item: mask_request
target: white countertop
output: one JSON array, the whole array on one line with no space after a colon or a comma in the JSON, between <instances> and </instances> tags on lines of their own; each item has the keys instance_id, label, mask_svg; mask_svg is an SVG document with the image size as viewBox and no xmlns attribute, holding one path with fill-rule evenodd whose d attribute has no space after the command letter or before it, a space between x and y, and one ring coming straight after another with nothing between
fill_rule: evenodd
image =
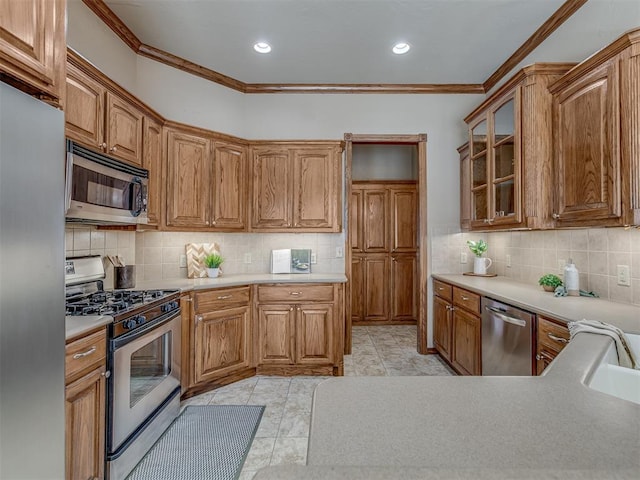
<instances>
[{"instance_id":1,"label":"white countertop","mask_svg":"<svg viewBox=\"0 0 640 480\"><path fill-rule=\"evenodd\" d=\"M602 299L587 297L556 297L550 292L543 291L541 287L518 282L504 276L492 277L479 277L454 274L432 274L433 278L464 288L471 290L480 294L532 312L549 316L555 319L567 322L585 319L603 321L617 326L627 333L640 333L640 307L628 304L617 303Z\"/></svg>"},{"instance_id":2,"label":"white countertop","mask_svg":"<svg viewBox=\"0 0 640 480\"><path fill-rule=\"evenodd\" d=\"M312 273L310 274L251 274L223 275L217 278L211 278L189 279L185 278L152 280L136 283L135 289L139 290L162 289L178 289L184 292L196 290L255 284L284 283L346 283L346 276L342 273ZM113 321L112 316L67 316L65 322L67 340L81 336Z\"/></svg>"}]
</instances>

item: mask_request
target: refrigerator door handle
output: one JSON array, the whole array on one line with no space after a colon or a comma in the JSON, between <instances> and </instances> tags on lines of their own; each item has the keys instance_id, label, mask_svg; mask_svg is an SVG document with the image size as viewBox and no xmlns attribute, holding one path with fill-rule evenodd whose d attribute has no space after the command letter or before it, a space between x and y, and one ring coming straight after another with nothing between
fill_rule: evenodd
<instances>
[{"instance_id":1,"label":"refrigerator door handle","mask_svg":"<svg viewBox=\"0 0 640 480\"><path fill-rule=\"evenodd\" d=\"M65 189L65 214L67 213L70 207L72 194L72 190L73 162L73 155L71 152L67 152L66 163Z\"/></svg>"},{"instance_id":2,"label":"refrigerator door handle","mask_svg":"<svg viewBox=\"0 0 640 480\"><path fill-rule=\"evenodd\" d=\"M499 310L492 307L487 306L486 309L499 318L505 322L521 327L526 327L527 323L523 320L508 316Z\"/></svg>"}]
</instances>

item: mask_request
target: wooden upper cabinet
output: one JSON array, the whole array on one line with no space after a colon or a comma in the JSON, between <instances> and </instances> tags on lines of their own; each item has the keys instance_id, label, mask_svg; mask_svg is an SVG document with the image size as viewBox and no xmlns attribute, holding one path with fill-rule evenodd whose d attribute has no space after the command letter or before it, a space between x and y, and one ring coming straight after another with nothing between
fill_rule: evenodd
<instances>
[{"instance_id":1,"label":"wooden upper cabinet","mask_svg":"<svg viewBox=\"0 0 640 480\"><path fill-rule=\"evenodd\" d=\"M203 138L171 129L167 129L167 215L166 222L167 226L186 227L209 227L209 217L210 167L211 143L209 139Z\"/></svg>"},{"instance_id":2,"label":"wooden upper cabinet","mask_svg":"<svg viewBox=\"0 0 640 480\"><path fill-rule=\"evenodd\" d=\"M291 167L290 154L289 150L254 149L253 158L253 210L252 229L291 227Z\"/></svg>"},{"instance_id":3,"label":"wooden upper cabinet","mask_svg":"<svg viewBox=\"0 0 640 480\"><path fill-rule=\"evenodd\" d=\"M291 229L306 232L339 232L341 228L342 197L341 172L341 149L338 142L331 142L326 144L275 142L263 142L252 148L252 205L253 209L251 227L255 231L287 231Z\"/></svg>"},{"instance_id":4,"label":"wooden upper cabinet","mask_svg":"<svg viewBox=\"0 0 640 480\"><path fill-rule=\"evenodd\" d=\"M108 154L134 164L141 165L142 161L143 139L143 119L144 115L136 108L110 92L107 92L107 121L108 127L106 130L105 137L107 146L106 151Z\"/></svg>"},{"instance_id":5,"label":"wooden upper cabinet","mask_svg":"<svg viewBox=\"0 0 640 480\"><path fill-rule=\"evenodd\" d=\"M390 209L392 230L391 251L395 253L412 253L417 251L418 220L418 194L415 184L408 187L390 187Z\"/></svg>"},{"instance_id":6,"label":"wooden upper cabinet","mask_svg":"<svg viewBox=\"0 0 640 480\"><path fill-rule=\"evenodd\" d=\"M552 160L552 98L547 86L559 78L571 68L574 64L534 64L521 70L464 119L469 126L468 159L465 147L459 149L461 165L461 224L463 229L486 230L521 228L553 228L552 211L553 207Z\"/></svg>"},{"instance_id":7,"label":"wooden upper cabinet","mask_svg":"<svg viewBox=\"0 0 640 480\"><path fill-rule=\"evenodd\" d=\"M65 132L67 137L78 142L103 151L104 144L105 99L106 89L101 84L86 75L74 65L70 64L67 66L66 89Z\"/></svg>"},{"instance_id":8,"label":"wooden upper cabinet","mask_svg":"<svg viewBox=\"0 0 640 480\"><path fill-rule=\"evenodd\" d=\"M0 71L12 78L12 83L30 94L34 94L56 105L61 104L64 96L64 79L66 47L66 0L0 0Z\"/></svg>"},{"instance_id":9,"label":"wooden upper cabinet","mask_svg":"<svg viewBox=\"0 0 640 480\"><path fill-rule=\"evenodd\" d=\"M214 141L212 180L213 191L212 196L212 226L217 228L246 230L246 213L247 193L246 188L248 171L247 167L248 159L245 147L224 142Z\"/></svg>"},{"instance_id":10,"label":"wooden upper cabinet","mask_svg":"<svg viewBox=\"0 0 640 480\"><path fill-rule=\"evenodd\" d=\"M640 29L625 35L572 70L564 77L552 85L554 122L554 158L557 189L554 216L556 227L615 226L640 223L640 121L640 48Z\"/></svg>"},{"instance_id":11,"label":"wooden upper cabinet","mask_svg":"<svg viewBox=\"0 0 640 480\"><path fill-rule=\"evenodd\" d=\"M161 213L163 209L161 202L163 197L162 184L162 125L148 117L144 118L144 126L143 167L149 171L147 216L148 218L148 225L159 225L161 220Z\"/></svg>"}]
</instances>

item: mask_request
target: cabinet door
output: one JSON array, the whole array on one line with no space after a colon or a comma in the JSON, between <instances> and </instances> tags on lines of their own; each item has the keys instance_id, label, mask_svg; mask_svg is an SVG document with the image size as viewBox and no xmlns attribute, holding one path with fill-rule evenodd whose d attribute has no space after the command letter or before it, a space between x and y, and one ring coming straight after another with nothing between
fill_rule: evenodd
<instances>
[{"instance_id":1,"label":"cabinet door","mask_svg":"<svg viewBox=\"0 0 640 480\"><path fill-rule=\"evenodd\" d=\"M296 364L333 364L333 336L334 306L329 304L296 305Z\"/></svg>"},{"instance_id":2,"label":"cabinet door","mask_svg":"<svg viewBox=\"0 0 640 480\"><path fill-rule=\"evenodd\" d=\"M213 178L212 183L213 187L212 224L215 228L241 230L246 229L246 194L247 156L245 147L221 142L214 142Z\"/></svg>"},{"instance_id":3,"label":"cabinet door","mask_svg":"<svg viewBox=\"0 0 640 480\"><path fill-rule=\"evenodd\" d=\"M320 150L296 150L293 154L293 226L297 228L309 228L330 230L338 223L334 213L341 205L336 179L338 178L337 165L331 149L324 149Z\"/></svg>"},{"instance_id":4,"label":"cabinet door","mask_svg":"<svg viewBox=\"0 0 640 480\"><path fill-rule=\"evenodd\" d=\"M149 225L158 225L160 221L162 208L161 202L162 194L162 128L160 124L145 116L144 123L144 146L143 167L149 171L148 194L147 216Z\"/></svg>"},{"instance_id":5,"label":"cabinet door","mask_svg":"<svg viewBox=\"0 0 640 480\"><path fill-rule=\"evenodd\" d=\"M417 252L418 211L417 194L416 185L405 187L394 187L390 189L390 202L391 218L392 240L391 250L398 253L405 252Z\"/></svg>"},{"instance_id":6,"label":"cabinet door","mask_svg":"<svg viewBox=\"0 0 640 480\"><path fill-rule=\"evenodd\" d=\"M281 150L254 150L253 163L253 204L252 225L255 229L291 227L291 188L290 184L291 162L288 149Z\"/></svg>"},{"instance_id":7,"label":"cabinet door","mask_svg":"<svg viewBox=\"0 0 640 480\"><path fill-rule=\"evenodd\" d=\"M104 477L105 406L105 391L106 383L104 366L101 366L66 386L65 393L65 416L66 432L65 436L66 450L66 480L82 480Z\"/></svg>"},{"instance_id":8,"label":"cabinet door","mask_svg":"<svg viewBox=\"0 0 640 480\"><path fill-rule=\"evenodd\" d=\"M359 253L363 252L363 240L364 236L363 227L363 191L354 187L351 194L349 218L349 232L351 240L351 248L354 253Z\"/></svg>"},{"instance_id":9,"label":"cabinet door","mask_svg":"<svg viewBox=\"0 0 640 480\"><path fill-rule=\"evenodd\" d=\"M195 361L195 383L203 382L232 372L238 369L249 367L250 363L249 346L249 307L237 308L195 315L195 349L194 353Z\"/></svg>"},{"instance_id":10,"label":"cabinet door","mask_svg":"<svg viewBox=\"0 0 640 480\"><path fill-rule=\"evenodd\" d=\"M389 268L389 257L386 255L375 256L368 256L364 258L365 264L365 287L364 292L365 304L365 321L389 321L389 281L390 277Z\"/></svg>"},{"instance_id":11,"label":"cabinet door","mask_svg":"<svg viewBox=\"0 0 640 480\"><path fill-rule=\"evenodd\" d=\"M352 322L360 322L364 320L365 304L365 258L361 256L352 256L351 285L351 314Z\"/></svg>"},{"instance_id":12,"label":"cabinet door","mask_svg":"<svg viewBox=\"0 0 640 480\"><path fill-rule=\"evenodd\" d=\"M295 324L295 314L294 307L290 305L260 305L258 308L258 337L259 343L258 360L258 364L294 364Z\"/></svg>"},{"instance_id":13,"label":"cabinet door","mask_svg":"<svg viewBox=\"0 0 640 480\"><path fill-rule=\"evenodd\" d=\"M61 0L1 0L0 5L0 70L46 94L50 97L60 98L63 78L58 74L64 71L65 55L65 2Z\"/></svg>"},{"instance_id":14,"label":"cabinet door","mask_svg":"<svg viewBox=\"0 0 640 480\"><path fill-rule=\"evenodd\" d=\"M466 143L458 149L460 157L460 223L461 229L466 231L470 229L471 215L471 162L469 154L469 143Z\"/></svg>"},{"instance_id":15,"label":"cabinet door","mask_svg":"<svg viewBox=\"0 0 640 480\"><path fill-rule=\"evenodd\" d=\"M452 320L451 309L451 304L447 301L437 296L434 296L433 311L434 324L433 328L434 344L440 355L447 360L451 361Z\"/></svg>"},{"instance_id":16,"label":"cabinet door","mask_svg":"<svg viewBox=\"0 0 640 480\"><path fill-rule=\"evenodd\" d=\"M364 213L363 217L364 225L364 237L363 241L364 247L364 251L369 253L388 252L389 249L388 244L389 207L388 194L388 189L381 188L379 189L365 189L363 201L364 205Z\"/></svg>"},{"instance_id":17,"label":"cabinet door","mask_svg":"<svg viewBox=\"0 0 640 480\"><path fill-rule=\"evenodd\" d=\"M469 132L470 164L470 174L471 222L471 227L484 227L489 218L489 190L488 186L489 178L488 151L488 128L486 116L482 116L480 119L470 126Z\"/></svg>"},{"instance_id":18,"label":"cabinet door","mask_svg":"<svg viewBox=\"0 0 640 480\"><path fill-rule=\"evenodd\" d=\"M621 212L619 101L619 78L617 62L612 61L603 65L554 96L554 136L557 183L556 222L558 226L578 226L582 224L615 225L620 222Z\"/></svg>"},{"instance_id":19,"label":"cabinet door","mask_svg":"<svg viewBox=\"0 0 640 480\"><path fill-rule=\"evenodd\" d=\"M480 333L481 325L480 318L456 307L453 312L453 337L452 362L462 373L470 375L481 375L480 356L480 350L481 340Z\"/></svg>"},{"instance_id":20,"label":"cabinet door","mask_svg":"<svg viewBox=\"0 0 640 480\"><path fill-rule=\"evenodd\" d=\"M391 287L390 291L391 301L391 321L417 321L417 260L415 255L394 255L391 259Z\"/></svg>"},{"instance_id":21,"label":"cabinet door","mask_svg":"<svg viewBox=\"0 0 640 480\"><path fill-rule=\"evenodd\" d=\"M69 63L67 69L65 119L65 132L67 137L94 149L104 150L104 118L105 114L104 105L106 91L103 86L89 77Z\"/></svg>"},{"instance_id":22,"label":"cabinet door","mask_svg":"<svg viewBox=\"0 0 640 480\"><path fill-rule=\"evenodd\" d=\"M185 227L207 227L209 223L210 181L210 143L208 139L186 134L173 130L169 130L167 136L167 225Z\"/></svg>"},{"instance_id":23,"label":"cabinet door","mask_svg":"<svg viewBox=\"0 0 640 480\"><path fill-rule=\"evenodd\" d=\"M106 133L107 153L113 156L136 165L142 165L143 135L143 119L144 115L138 109L116 96L108 92L107 95L107 128Z\"/></svg>"}]
</instances>

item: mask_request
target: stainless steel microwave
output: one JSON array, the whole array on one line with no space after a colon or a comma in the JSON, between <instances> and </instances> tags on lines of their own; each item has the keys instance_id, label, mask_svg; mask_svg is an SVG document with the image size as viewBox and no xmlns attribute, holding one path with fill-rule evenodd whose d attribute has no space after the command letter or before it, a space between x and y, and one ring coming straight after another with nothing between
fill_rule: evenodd
<instances>
[{"instance_id":1,"label":"stainless steel microwave","mask_svg":"<svg viewBox=\"0 0 640 480\"><path fill-rule=\"evenodd\" d=\"M94 224L147 224L148 170L129 165L85 148L68 139L67 144L66 171L66 221Z\"/></svg>"}]
</instances>

